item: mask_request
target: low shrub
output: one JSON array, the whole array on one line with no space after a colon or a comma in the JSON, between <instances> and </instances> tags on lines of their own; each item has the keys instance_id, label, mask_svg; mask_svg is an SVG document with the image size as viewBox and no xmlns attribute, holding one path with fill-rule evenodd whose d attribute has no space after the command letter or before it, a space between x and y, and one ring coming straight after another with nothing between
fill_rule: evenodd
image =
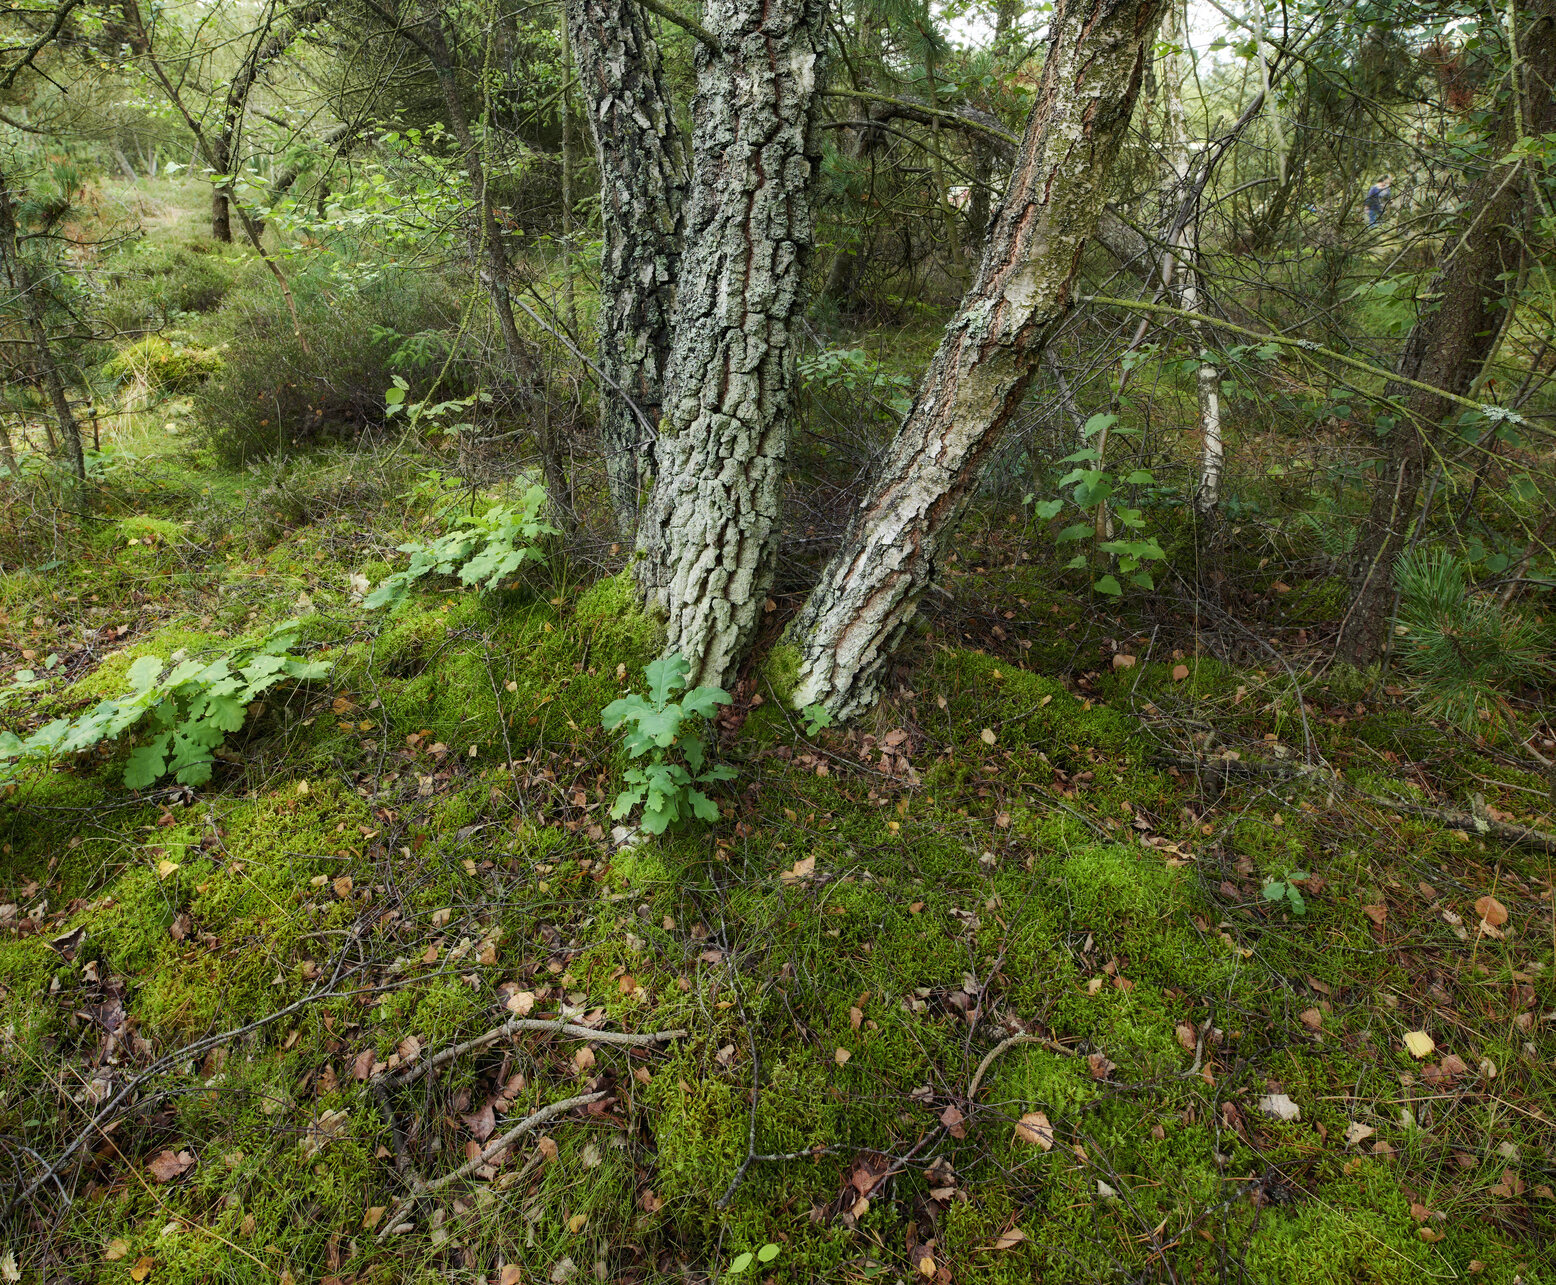
<instances>
[{"instance_id":1,"label":"low shrub","mask_svg":"<svg viewBox=\"0 0 1556 1285\"><path fill-rule=\"evenodd\" d=\"M0 772L9 773L13 761L45 763L66 755L82 753L134 730L143 735L148 722L152 734L128 753L123 780L130 789L144 789L171 772L180 784L201 785L210 779L216 755L228 734L242 729L257 698L277 683L325 677L329 667L321 662L310 662L290 654L296 643L297 621L287 621L256 646L235 649L208 662L175 655L171 662L150 654L134 661L127 674L129 691L103 701L79 717L54 719L23 740L10 731L0 731Z\"/></svg>"},{"instance_id":2,"label":"low shrub","mask_svg":"<svg viewBox=\"0 0 1556 1285\"><path fill-rule=\"evenodd\" d=\"M159 329L183 314L210 312L218 307L232 284L234 268L208 244L196 241L183 245L142 241L112 257L107 268L101 311L105 322L122 333Z\"/></svg>"},{"instance_id":3,"label":"low shrub","mask_svg":"<svg viewBox=\"0 0 1556 1285\"><path fill-rule=\"evenodd\" d=\"M503 578L530 561L545 561L538 541L559 531L539 518L548 498L542 486L530 486L516 506L492 505L482 516L469 518L430 543L414 542L398 546L400 552L411 554L410 566L387 577L363 599L369 609L387 606L399 611L416 582L432 573L457 576L463 585L495 590Z\"/></svg>"},{"instance_id":4,"label":"low shrub","mask_svg":"<svg viewBox=\"0 0 1556 1285\"><path fill-rule=\"evenodd\" d=\"M392 273L359 286L340 285L320 266L298 274L291 283L303 336L296 334L287 305L269 278L256 276L227 298L218 317L229 350L221 377L209 381L194 397L195 414L204 443L226 464L239 465L331 436L355 438L364 428L384 423L384 394L397 373L424 383L444 367L443 356L452 355L439 395L463 395L474 390L477 371L472 357L452 349L461 313L459 297L448 285L423 272Z\"/></svg>"}]
</instances>

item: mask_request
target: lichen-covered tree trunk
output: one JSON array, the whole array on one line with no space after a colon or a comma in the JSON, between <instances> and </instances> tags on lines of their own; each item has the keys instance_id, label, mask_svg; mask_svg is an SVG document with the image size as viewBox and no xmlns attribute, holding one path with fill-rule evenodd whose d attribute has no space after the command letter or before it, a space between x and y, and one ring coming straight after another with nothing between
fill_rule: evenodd
<instances>
[{"instance_id":1,"label":"lichen-covered tree trunk","mask_svg":"<svg viewBox=\"0 0 1556 1285\"><path fill-rule=\"evenodd\" d=\"M1496 345L1507 308L1515 305L1510 293L1523 247L1519 230L1529 205L1527 162L1508 157L1520 135L1537 137L1556 128L1556 0L1540 0L1520 12L1520 74L1501 106L1498 128L1486 155L1494 158L1473 183L1448 244L1450 249L1423 298L1423 305L1395 366L1396 375L1465 396ZM1384 392L1401 406L1388 438L1388 457L1373 490L1370 512L1359 537L1352 561L1353 596L1336 648L1342 658L1361 665L1377 658L1387 640L1394 602L1393 568L1414 519L1423 475L1441 427L1460 407L1435 393L1391 381Z\"/></svg>"},{"instance_id":2,"label":"lichen-covered tree trunk","mask_svg":"<svg viewBox=\"0 0 1556 1285\"><path fill-rule=\"evenodd\" d=\"M630 538L636 528L642 476L652 462L648 439L661 414L663 382L670 348L670 316L679 267L687 172L684 140L672 117L662 78L660 53L636 0L569 0L568 25L573 54L587 109L600 177L603 236L598 361L609 382L602 385L600 435L612 505L621 535Z\"/></svg>"},{"instance_id":3,"label":"lichen-covered tree trunk","mask_svg":"<svg viewBox=\"0 0 1556 1285\"><path fill-rule=\"evenodd\" d=\"M1043 76L1004 200L994 220L977 278L947 330L878 479L789 634L800 654L795 705L823 704L836 718L850 718L873 703L882 687L887 665L932 577L941 540L961 514L1007 423L1023 399L1044 347L1066 313L1083 246L1095 227L1118 149L1131 116L1162 0L1059 0L1055 7Z\"/></svg>"},{"instance_id":4,"label":"lichen-covered tree trunk","mask_svg":"<svg viewBox=\"0 0 1556 1285\"><path fill-rule=\"evenodd\" d=\"M656 486L640 520L638 577L650 610L665 620L668 650L681 652L691 664L690 684L728 684L760 621L776 553L781 489L793 401L796 336L791 328L802 312L804 275L813 239L812 182L820 167L812 113L823 45L821 0L709 0L702 19L722 50L699 47L693 115L693 163L660 434L655 450Z\"/></svg>"}]
</instances>

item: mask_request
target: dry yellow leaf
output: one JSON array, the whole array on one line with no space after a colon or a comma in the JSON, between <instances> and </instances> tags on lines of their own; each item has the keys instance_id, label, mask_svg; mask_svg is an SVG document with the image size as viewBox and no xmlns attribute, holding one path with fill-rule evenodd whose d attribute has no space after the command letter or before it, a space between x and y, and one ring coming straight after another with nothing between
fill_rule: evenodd
<instances>
[{"instance_id":1,"label":"dry yellow leaf","mask_svg":"<svg viewBox=\"0 0 1556 1285\"><path fill-rule=\"evenodd\" d=\"M1407 1032L1402 1039L1406 1048L1416 1059L1424 1059L1434 1051L1436 1046L1434 1040L1424 1030Z\"/></svg>"},{"instance_id":2,"label":"dry yellow leaf","mask_svg":"<svg viewBox=\"0 0 1556 1285\"><path fill-rule=\"evenodd\" d=\"M851 1052L843 1048L839 1047L835 1050L834 1058L837 1065L841 1066L847 1063L851 1057Z\"/></svg>"},{"instance_id":3,"label":"dry yellow leaf","mask_svg":"<svg viewBox=\"0 0 1556 1285\"><path fill-rule=\"evenodd\" d=\"M587 1223L587 1215L582 1213L578 1213L571 1216L567 1221L567 1226L570 1233L576 1234L580 1232Z\"/></svg>"},{"instance_id":4,"label":"dry yellow leaf","mask_svg":"<svg viewBox=\"0 0 1556 1285\"><path fill-rule=\"evenodd\" d=\"M348 899L353 891L354 883L351 876L347 875L338 877L332 881L332 888L336 895L343 900Z\"/></svg>"},{"instance_id":5,"label":"dry yellow leaf","mask_svg":"<svg viewBox=\"0 0 1556 1285\"><path fill-rule=\"evenodd\" d=\"M989 728L983 728L980 734L980 737L984 743L991 746L995 745L997 741L997 737L994 731Z\"/></svg>"},{"instance_id":6,"label":"dry yellow leaf","mask_svg":"<svg viewBox=\"0 0 1556 1285\"><path fill-rule=\"evenodd\" d=\"M180 868L180 864L165 858L158 862L156 869L159 878L165 879Z\"/></svg>"},{"instance_id":7,"label":"dry yellow leaf","mask_svg":"<svg viewBox=\"0 0 1556 1285\"><path fill-rule=\"evenodd\" d=\"M362 1222L362 1227L367 1230L374 1230L386 1211L386 1206L374 1206L366 1208Z\"/></svg>"},{"instance_id":8,"label":"dry yellow leaf","mask_svg":"<svg viewBox=\"0 0 1556 1285\"><path fill-rule=\"evenodd\" d=\"M129 1274L132 1281L139 1283L145 1281L154 1266L154 1260L148 1256L142 1256L130 1270Z\"/></svg>"},{"instance_id":9,"label":"dry yellow leaf","mask_svg":"<svg viewBox=\"0 0 1556 1285\"><path fill-rule=\"evenodd\" d=\"M104 1255L105 1261L116 1261L127 1256L129 1249L129 1243L124 1238L117 1238L109 1242L105 1249Z\"/></svg>"}]
</instances>

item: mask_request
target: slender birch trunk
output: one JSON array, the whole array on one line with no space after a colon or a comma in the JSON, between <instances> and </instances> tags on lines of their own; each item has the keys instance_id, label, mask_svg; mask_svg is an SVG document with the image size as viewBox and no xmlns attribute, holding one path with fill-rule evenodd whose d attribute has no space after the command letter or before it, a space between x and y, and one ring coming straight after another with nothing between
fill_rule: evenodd
<instances>
[{"instance_id":1,"label":"slender birch trunk","mask_svg":"<svg viewBox=\"0 0 1556 1285\"><path fill-rule=\"evenodd\" d=\"M888 663L933 576L939 547L975 491L979 474L1028 388L1046 344L1068 311L1072 285L1086 240L1093 232L1139 90L1162 0L1059 0L1055 7L1043 76L1004 200L995 216L978 275L932 361L911 412L889 451L880 476L788 636L800 653L794 705L823 704L836 718L847 719L872 704L884 685Z\"/></svg>"},{"instance_id":2,"label":"slender birch trunk","mask_svg":"<svg viewBox=\"0 0 1556 1285\"><path fill-rule=\"evenodd\" d=\"M567 22L565 15L561 24L561 49L563 86L560 103L561 116L562 204L561 218L564 312L569 329L575 336L578 328L575 288L573 274L573 216L576 161L575 127L572 94L574 68Z\"/></svg>"},{"instance_id":3,"label":"slender birch trunk","mask_svg":"<svg viewBox=\"0 0 1556 1285\"><path fill-rule=\"evenodd\" d=\"M941 130L940 104L933 52L926 57L926 77L931 107L936 110L931 122L931 168L946 235L951 268L959 286L966 281L966 268L956 210L950 201L949 186L946 181Z\"/></svg>"},{"instance_id":4,"label":"slender birch trunk","mask_svg":"<svg viewBox=\"0 0 1556 1285\"><path fill-rule=\"evenodd\" d=\"M824 43L822 0L709 0L702 19L720 51L699 46L693 116L693 169L674 313L654 491L640 521L638 577L650 610L665 619L668 651L683 653L691 667L688 683L729 685L761 619L775 561L783 474L791 422L797 337L790 328L802 313L805 269L813 241L812 182L820 167L812 112Z\"/></svg>"},{"instance_id":5,"label":"slender birch trunk","mask_svg":"<svg viewBox=\"0 0 1556 1285\"><path fill-rule=\"evenodd\" d=\"M637 528L642 478L653 466L652 448L643 421L656 426L662 414L663 384L671 343L670 317L680 262L684 204L688 178L685 142L673 119L663 81L660 53L637 0L568 0L570 42L594 144L600 179L603 240L598 360L609 382L601 388L600 435L612 505L620 534L630 539Z\"/></svg>"},{"instance_id":6,"label":"slender birch trunk","mask_svg":"<svg viewBox=\"0 0 1556 1285\"><path fill-rule=\"evenodd\" d=\"M1197 375L1198 420L1202 438L1200 478L1193 497L1196 511L1203 517L1211 516L1218 508L1224 463L1224 451L1219 400L1220 373L1203 345L1202 323L1191 322L1191 331L1200 359ZM1166 134L1175 198L1164 203L1169 220L1175 220L1176 209L1188 192L1193 158L1181 92L1188 77L1187 61L1180 49L1175 49L1167 57L1164 75ZM1196 215L1183 219L1172 246L1178 264L1179 305L1190 313L1203 311L1196 255L1198 236ZM1186 24L1176 3L1169 14L1168 43L1187 40Z\"/></svg>"}]
</instances>

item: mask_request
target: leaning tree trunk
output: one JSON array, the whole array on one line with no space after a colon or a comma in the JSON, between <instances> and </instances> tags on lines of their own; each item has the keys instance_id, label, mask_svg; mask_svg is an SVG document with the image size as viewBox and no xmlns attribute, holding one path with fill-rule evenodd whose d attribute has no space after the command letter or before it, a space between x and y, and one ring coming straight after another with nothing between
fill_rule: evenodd
<instances>
[{"instance_id":1,"label":"leaning tree trunk","mask_svg":"<svg viewBox=\"0 0 1556 1285\"><path fill-rule=\"evenodd\" d=\"M1467 393L1494 349L1502 325L1523 244L1517 229L1528 206L1526 162L1507 157L1521 134L1536 137L1556 127L1556 0L1537 0L1519 37L1523 85L1517 80L1502 107L1496 135L1487 155L1496 158L1474 182L1463 207L1462 221L1449 242L1452 248L1423 297L1423 308L1395 365L1396 375L1462 396ZM1382 475L1374 485L1372 503L1352 561L1353 596L1337 645L1337 655L1360 666L1378 657L1387 641L1394 602L1393 567L1414 520L1423 473L1444 422L1459 409L1456 403L1434 392L1390 382L1384 395L1397 403L1396 423L1388 435L1389 455Z\"/></svg>"},{"instance_id":2,"label":"leaning tree trunk","mask_svg":"<svg viewBox=\"0 0 1556 1285\"><path fill-rule=\"evenodd\" d=\"M889 661L932 577L940 543L962 513L1010 417L1019 408L1046 344L1066 315L1084 244L1095 228L1113 165L1136 100L1162 0L1059 0L1055 7L1043 76L1004 200L996 214L976 281L949 327L875 485L788 636L801 652L795 706L821 703L837 718L848 718L868 707L882 690Z\"/></svg>"},{"instance_id":3,"label":"leaning tree trunk","mask_svg":"<svg viewBox=\"0 0 1556 1285\"><path fill-rule=\"evenodd\" d=\"M668 651L683 653L691 665L690 683L728 685L761 619L775 560L781 489L791 418L797 337L792 328L802 312L804 273L813 243L811 190L819 165L813 122L815 91L824 41L822 0L709 0L703 21L721 50L699 46L693 116L693 171L676 297L654 492L640 522L638 577L651 611L665 618Z\"/></svg>"},{"instance_id":4,"label":"leaning tree trunk","mask_svg":"<svg viewBox=\"0 0 1556 1285\"><path fill-rule=\"evenodd\" d=\"M212 187L211 202L211 234L213 239L225 243L233 242L228 183L219 183ZM231 140L225 128L213 143L214 156L212 162L218 174L228 174L231 161Z\"/></svg>"},{"instance_id":5,"label":"leaning tree trunk","mask_svg":"<svg viewBox=\"0 0 1556 1285\"><path fill-rule=\"evenodd\" d=\"M210 141L210 162L218 176L232 176L238 162L241 127L250 96L258 78L270 64L282 56L305 30L322 20L326 6L314 0L290 8L284 3L273 3L266 8L263 25L228 87L219 127ZM232 210L233 182L229 180L215 184L212 193L212 237L219 241L232 243Z\"/></svg>"},{"instance_id":6,"label":"leaning tree trunk","mask_svg":"<svg viewBox=\"0 0 1556 1285\"><path fill-rule=\"evenodd\" d=\"M71 408L64 380L54 356L48 333L40 287L22 253L12 196L6 176L0 172L0 265L8 289L21 312L26 330L33 347L36 370L47 394L74 475L78 483L85 483L84 451L79 425ZM18 471L7 439L5 451L12 473Z\"/></svg>"},{"instance_id":7,"label":"leaning tree trunk","mask_svg":"<svg viewBox=\"0 0 1556 1285\"><path fill-rule=\"evenodd\" d=\"M598 361L607 381L601 388L600 435L612 505L620 534L629 539L636 528L642 476L653 466L649 442L661 416L663 383L670 346L670 314L680 262L682 216L687 182L685 144L673 118L662 79L661 56L637 0L569 0L568 23L572 51L594 141L600 180L604 248L601 269Z\"/></svg>"},{"instance_id":8,"label":"leaning tree trunk","mask_svg":"<svg viewBox=\"0 0 1556 1285\"><path fill-rule=\"evenodd\" d=\"M459 147L475 215L475 224L470 233L470 253L492 305L512 376L522 396L535 394L538 379L533 355L517 327L511 292L512 270L503 233L488 195L488 180L480 143L473 130L459 85L459 68L444 31L442 10L424 2L422 32L414 40L427 57L440 85L454 138ZM574 522L570 481L563 464L559 445L542 414L534 425L537 448L552 504L568 527Z\"/></svg>"}]
</instances>

